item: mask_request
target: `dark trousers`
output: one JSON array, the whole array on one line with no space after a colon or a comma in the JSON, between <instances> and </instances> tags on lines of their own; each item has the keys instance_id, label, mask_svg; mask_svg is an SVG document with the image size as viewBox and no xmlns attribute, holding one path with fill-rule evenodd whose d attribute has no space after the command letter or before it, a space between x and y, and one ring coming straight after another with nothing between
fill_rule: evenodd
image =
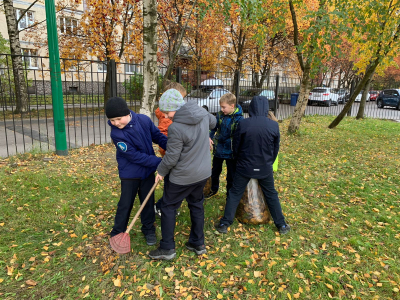
<instances>
[{"instance_id":1,"label":"dark trousers","mask_svg":"<svg viewBox=\"0 0 400 300\"><path fill-rule=\"evenodd\" d=\"M225 161L227 168L227 174L226 178L227 182L226 191L227 189L227 196L229 193L229 191L232 186L233 179L236 168L236 163L233 159L229 159L221 158L214 156L213 159L211 181L212 179L211 186L211 190L214 191L218 191L219 187L219 178L222 171L223 163Z\"/></svg>"},{"instance_id":2,"label":"dark trousers","mask_svg":"<svg viewBox=\"0 0 400 300\"><path fill-rule=\"evenodd\" d=\"M137 193L141 204L142 203L151 189L155 181L155 177L152 173L149 177L143 180L138 179L132 180L121 180L121 194L116 213L114 226L110 234L111 237L126 231L129 219L136 195ZM141 219L142 225L141 229L144 235L155 233L155 229L154 224L155 220L154 203L154 193L153 193L141 213Z\"/></svg>"},{"instance_id":3,"label":"dark trousers","mask_svg":"<svg viewBox=\"0 0 400 300\"><path fill-rule=\"evenodd\" d=\"M204 199L203 190L207 180L205 180L189 185L178 185L169 181L169 177L167 175L164 179L164 190L163 199L161 203L161 225L162 239L160 242L160 248L165 249L175 249L174 232L176 220L175 217L176 211L181 205L183 200L186 198L190 211L191 223L191 229L189 237L189 242L195 246L204 245L204 209L203 205Z\"/></svg>"},{"instance_id":4,"label":"dark trousers","mask_svg":"<svg viewBox=\"0 0 400 300\"><path fill-rule=\"evenodd\" d=\"M277 228L286 225L285 219L283 215L277 191L275 190L274 183L273 172L268 176L258 180L262 190L268 207L272 218ZM236 212L237 208L239 204L247 185L251 178L244 177L238 173L235 173L233 184L228 196L224 214L223 218L221 218L220 223L228 225L232 225Z\"/></svg>"}]
</instances>

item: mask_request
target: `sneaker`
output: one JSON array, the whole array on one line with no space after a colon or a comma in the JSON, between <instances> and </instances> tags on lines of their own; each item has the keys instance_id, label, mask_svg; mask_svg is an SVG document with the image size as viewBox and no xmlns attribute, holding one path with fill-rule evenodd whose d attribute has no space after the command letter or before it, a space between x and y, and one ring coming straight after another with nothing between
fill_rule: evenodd
<instances>
[{"instance_id":1,"label":"sneaker","mask_svg":"<svg viewBox=\"0 0 400 300\"><path fill-rule=\"evenodd\" d=\"M201 255L207 253L207 251L205 245L194 246L194 245L188 242L185 245L187 249L194 252L198 255Z\"/></svg>"},{"instance_id":2,"label":"sneaker","mask_svg":"<svg viewBox=\"0 0 400 300\"><path fill-rule=\"evenodd\" d=\"M149 252L149 254L148 254L151 259L162 260L171 260L175 258L176 256L176 254L175 249L163 249L159 247L159 248L156 249Z\"/></svg>"},{"instance_id":3,"label":"sneaker","mask_svg":"<svg viewBox=\"0 0 400 300\"><path fill-rule=\"evenodd\" d=\"M156 207L156 205L154 205L154 208L156 216L159 216L157 217L161 218L161 210Z\"/></svg>"},{"instance_id":4,"label":"sneaker","mask_svg":"<svg viewBox=\"0 0 400 300\"><path fill-rule=\"evenodd\" d=\"M205 199L209 199L210 198L218 193L218 191L213 191L211 190L208 194L204 195L204 196Z\"/></svg>"},{"instance_id":5,"label":"sneaker","mask_svg":"<svg viewBox=\"0 0 400 300\"><path fill-rule=\"evenodd\" d=\"M291 227L287 224L282 226L279 228L279 233L282 235L287 234L291 229Z\"/></svg>"},{"instance_id":6,"label":"sneaker","mask_svg":"<svg viewBox=\"0 0 400 300\"><path fill-rule=\"evenodd\" d=\"M227 230L229 226L221 223L217 223L219 224L215 224L215 226L216 230L220 233L227 233L228 230Z\"/></svg>"},{"instance_id":7,"label":"sneaker","mask_svg":"<svg viewBox=\"0 0 400 300\"><path fill-rule=\"evenodd\" d=\"M156 244L157 242L156 234L155 233L151 233L146 235L145 236L145 237L147 245L151 246Z\"/></svg>"}]
</instances>

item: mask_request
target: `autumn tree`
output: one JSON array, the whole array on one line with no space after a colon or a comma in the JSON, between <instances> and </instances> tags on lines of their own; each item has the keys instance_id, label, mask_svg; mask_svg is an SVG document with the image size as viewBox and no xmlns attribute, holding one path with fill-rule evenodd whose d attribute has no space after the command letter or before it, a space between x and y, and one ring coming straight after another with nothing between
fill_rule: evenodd
<instances>
[{"instance_id":1,"label":"autumn tree","mask_svg":"<svg viewBox=\"0 0 400 300\"><path fill-rule=\"evenodd\" d=\"M400 21L398 17L398 12L400 8L400 2L391 0L368 0L361 3L350 0L344 0L337 3L338 9L343 12L343 22L346 22L349 29L348 33L348 39L352 41L353 47L353 51L352 56L355 61L355 67L359 69L363 74L362 78L357 84L353 93L341 112L329 126L330 129L336 127L345 116L351 107L356 97L371 79L375 72L378 72L384 69L393 62L394 57L396 57L400 46Z\"/></svg>"},{"instance_id":2,"label":"autumn tree","mask_svg":"<svg viewBox=\"0 0 400 300\"><path fill-rule=\"evenodd\" d=\"M179 51L181 49L182 43L188 29L189 31L193 26L193 13L197 5L197 1L185 0L175 0L171 1L167 0L160 0L159 3L158 14L160 50L166 54L168 58L167 63L168 63L165 78L171 79L172 71L175 66L175 61Z\"/></svg>"},{"instance_id":3,"label":"autumn tree","mask_svg":"<svg viewBox=\"0 0 400 300\"><path fill-rule=\"evenodd\" d=\"M288 4L292 23L293 41L297 58L302 71L303 71L298 100L288 128L289 133L294 133L299 129L302 117L306 109L309 95L311 78L315 76L319 69L323 61L327 61L336 54L337 47L340 43L340 34L346 27L337 21L337 14L338 12L329 0L288 0Z\"/></svg>"}]
</instances>

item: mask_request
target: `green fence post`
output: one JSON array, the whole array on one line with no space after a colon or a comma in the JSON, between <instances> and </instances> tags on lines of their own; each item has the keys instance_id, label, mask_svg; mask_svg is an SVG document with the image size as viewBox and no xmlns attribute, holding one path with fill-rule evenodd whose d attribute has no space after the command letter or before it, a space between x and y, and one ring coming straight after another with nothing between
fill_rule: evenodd
<instances>
[{"instance_id":1,"label":"green fence post","mask_svg":"<svg viewBox=\"0 0 400 300\"><path fill-rule=\"evenodd\" d=\"M54 0L45 0L46 19L47 27L48 42L50 66L51 85L54 125L56 152L57 155L68 155L67 141L66 136L65 123L63 98L59 52L55 6Z\"/></svg>"}]
</instances>

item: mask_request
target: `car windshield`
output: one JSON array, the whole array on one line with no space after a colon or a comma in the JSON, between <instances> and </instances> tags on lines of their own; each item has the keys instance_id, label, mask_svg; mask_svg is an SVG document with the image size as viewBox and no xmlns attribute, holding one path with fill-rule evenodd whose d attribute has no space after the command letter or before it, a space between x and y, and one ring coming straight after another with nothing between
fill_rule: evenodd
<instances>
[{"instance_id":1,"label":"car windshield","mask_svg":"<svg viewBox=\"0 0 400 300\"><path fill-rule=\"evenodd\" d=\"M327 92L327 89L315 88L312 90L312 92L317 93L323 93Z\"/></svg>"},{"instance_id":2,"label":"car windshield","mask_svg":"<svg viewBox=\"0 0 400 300\"><path fill-rule=\"evenodd\" d=\"M268 98L274 98L275 96L275 95L274 91L268 90L263 90L260 94L260 96L264 96Z\"/></svg>"},{"instance_id":3,"label":"car windshield","mask_svg":"<svg viewBox=\"0 0 400 300\"><path fill-rule=\"evenodd\" d=\"M200 89L198 90L194 90L186 97L195 98L207 98L211 93L211 91L205 91Z\"/></svg>"},{"instance_id":4,"label":"car windshield","mask_svg":"<svg viewBox=\"0 0 400 300\"><path fill-rule=\"evenodd\" d=\"M229 92L225 90L214 90L210 95L209 97L212 98L219 98L223 95Z\"/></svg>"}]
</instances>

